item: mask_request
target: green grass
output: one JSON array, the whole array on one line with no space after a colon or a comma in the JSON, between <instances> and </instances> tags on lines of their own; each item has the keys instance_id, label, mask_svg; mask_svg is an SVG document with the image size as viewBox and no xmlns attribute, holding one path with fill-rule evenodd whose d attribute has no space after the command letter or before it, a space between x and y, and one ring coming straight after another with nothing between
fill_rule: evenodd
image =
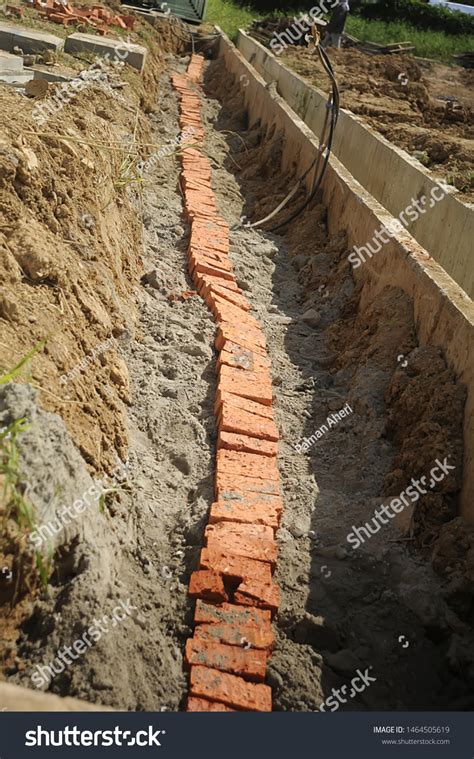
<instances>
[{"instance_id":1,"label":"green grass","mask_svg":"<svg viewBox=\"0 0 474 759\"><path fill-rule=\"evenodd\" d=\"M219 25L228 36L234 40L239 28L244 28L248 25L255 19L264 17L263 15L249 6L242 7L229 0L208 0L205 20L210 23Z\"/></svg>"},{"instance_id":2,"label":"green grass","mask_svg":"<svg viewBox=\"0 0 474 759\"><path fill-rule=\"evenodd\" d=\"M24 496L25 484L20 465L20 451L18 440L29 427L25 418L21 418L12 421L8 426L0 429L0 479L2 486L0 493L0 555L5 555L10 538L5 529L9 519L13 519L19 530L19 535L23 537L25 531L31 531L35 529L35 513L33 507ZM44 346L49 338L46 338L31 349L14 367L6 371L0 369L0 386L8 383L21 376L28 367L31 360ZM44 589L47 585L52 565L52 557L51 552L46 559L40 551L34 550L34 560L41 584Z\"/></svg>"},{"instance_id":3,"label":"green grass","mask_svg":"<svg viewBox=\"0 0 474 759\"><path fill-rule=\"evenodd\" d=\"M418 29L403 22L387 22L363 19L355 16L350 16L346 26L347 32L362 40L380 43L387 43L409 41L415 46L414 54L418 56L437 59L445 61L449 61L452 55L463 52L474 51L474 37L467 35L450 35L435 31Z\"/></svg>"},{"instance_id":4,"label":"green grass","mask_svg":"<svg viewBox=\"0 0 474 759\"><path fill-rule=\"evenodd\" d=\"M437 59L444 61L449 61L452 55L462 52L474 51L474 37L467 35L448 35L441 32L420 29L403 22L388 22L364 19L351 14L347 23L347 31L362 40L383 43L410 41L415 47L414 54L418 56ZM235 39L238 28L247 26L255 19L261 18L269 14L261 13L249 6L242 7L231 0L208 0L206 19L209 23L218 24L231 39ZM300 11L292 11L288 14L292 16L308 11L304 8ZM274 13L281 16L281 10Z\"/></svg>"}]
</instances>

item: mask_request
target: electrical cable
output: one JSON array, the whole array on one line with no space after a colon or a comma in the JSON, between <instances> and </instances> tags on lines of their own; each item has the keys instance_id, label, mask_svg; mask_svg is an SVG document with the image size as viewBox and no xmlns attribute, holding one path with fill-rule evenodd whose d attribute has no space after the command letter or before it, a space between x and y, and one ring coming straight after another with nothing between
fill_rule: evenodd
<instances>
[{"instance_id":1,"label":"electrical cable","mask_svg":"<svg viewBox=\"0 0 474 759\"><path fill-rule=\"evenodd\" d=\"M315 170L315 178L313 186L308 196L302 206L281 223L269 230L273 232L280 229L298 216L311 202L320 186L328 165L331 152L334 133L339 113L339 90L332 65L326 53L319 44L319 36L317 32L311 39L315 41L315 46L322 64L331 82L331 91L328 97L326 105L327 110L321 135L318 152L315 158L287 195L275 209L264 218L256 222L233 226L233 230L242 226L246 228L256 228L266 223L280 212L297 192L311 171ZM318 177L317 174L321 160L324 154L323 166ZM329 133L326 141L326 135L329 113Z\"/></svg>"},{"instance_id":2,"label":"electrical cable","mask_svg":"<svg viewBox=\"0 0 474 759\"><path fill-rule=\"evenodd\" d=\"M321 185L323 179L328 165L331 152L334 133L338 118L339 112L339 91L332 67L328 57L324 50L318 44L318 52L321 60L329 75L332 82L333 88L331 100L328 100L327 107L331 109L331 120L329 130L329 135L326 147L320 142L320 150L318 151L316 171L323 151L326 150L326 153L320 175L315 181L312 189L307 197L301 207L294 212L286 219L275 227L269 231L275 232L285 226L296 218L306 209L313 199ZM323 141L324 136L320 137ZM304 176L309 172L306 172Z\"/></svg>"}]
</instances>

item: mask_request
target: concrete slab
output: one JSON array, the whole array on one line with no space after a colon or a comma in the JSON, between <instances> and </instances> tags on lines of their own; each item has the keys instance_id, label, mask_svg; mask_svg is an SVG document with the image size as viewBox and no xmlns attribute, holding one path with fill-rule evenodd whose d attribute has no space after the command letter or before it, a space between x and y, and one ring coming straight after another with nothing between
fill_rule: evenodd
<instances>
[{"instance_id":1,"label":"concrete slab","mask_svg":"<svg viewBox=\"0 0 474 759\"><path fill-rule=\"evenodd\" d=\"M0 72L0 83L3 83L20 87L22 87L29 81L33 78L33 74L25 70L21 72Z\"/></svg>"},{"instance_id":2,"label":"concrete slab","mask_svg":"<svg viewBox=\"0 0 474 759\"><path fill-rule=\"evenodd\" d=\"M27 70L32 71L34 79L43 79L49 82L66 82L70 81L73 77L54 72L54 71L44 69L37 66L34 66Z\"/></svg>"},{"instance_id":3,"label":"concrete slab","mask_svg":"<svg viewBox=\"0 0 474 759\"><path fill-rule=\"evenodd\" d=\"M80 52L90 52L102 56L108 55L111 60L119 60L127 63L142 73L148 52L146 48L132 43L127 43L114 38L102 37L96 35L83 33L75 33L68 36L65 42L64 50L69 53Z\"/></svg>"},{"instance_id":4,"label":"concrete slab","mask_svg":"<svg viewBox=\"0 0 474 759\"><path fill-rule=\"evenodd\" d=\"M21 56L17 56L4 51L0 51L0 73L9 72L21 72L23 69L23 59Z\"/></svg>"},{"instance_id":5,"label":"concrete slab","mask_svg":"<svg viewBox=\"0 0 474 759\"><path fill-rule=\"evenodd\" d=\"M155 25L158 15L156 12L135 6L129 5L121 5L120 8L121 13L126 14L130 14L139 16L150 23L153 27Z\"/></svg>"},{"instance_id":6,"label":"concrete slab","mask_svg":"<svg viewBox=\"0 0 474 759\"><path fill-rule=\"evenodd\" d=\"M4 23L0 23L0 49L11 52L15 46L20 47L24 53L38 53L46 49L52 50L58 52L63 49L64 40L54 35L15 25Z\"/></svg>"}]
</instances>

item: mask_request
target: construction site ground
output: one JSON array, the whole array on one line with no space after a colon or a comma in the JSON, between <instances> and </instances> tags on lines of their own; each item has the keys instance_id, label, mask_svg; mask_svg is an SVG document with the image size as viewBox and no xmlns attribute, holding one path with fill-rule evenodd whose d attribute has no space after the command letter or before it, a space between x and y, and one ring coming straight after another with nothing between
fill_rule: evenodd
<instances>
[{"instance_id":1,"label":"construction site ground","mask_svg":"<svg viewBox=\"0 0 474 759\"><path fill-rule=\"evenodd\" d=\"M215 320L186 273L189 226L184 215L178 148L156 161L140 178L127 170L130 145L141 144L145 156L179 140L179 100L169 77L186 71L191 56L185 45L164 20L153 29L139 23L136 40L150 47L144 75L126 69L123 89L111 92L93 83L39 130L32 118L33 102L0 85L0 107L5 117L0 136L0 329L0 367L11 368L35 346L42 345L30 361L30 376L0 388L0 414L35 420L22 438L22 475L28 497L44 515L52 504L71 503L99 477L111 477L119 461L128 466L100 506L89 510L60 536L48 584L42 587L13 520L6 525L0 560L17 571L15 586L1 587L0 658L3 680L31 688L31 671L53 660L60 645L78 637L91 619L128 597L136 607L130 617L43 689L124 710L181 710L186 707L187 677L183 662L184 643L192 635L194 602L188 596L189 577L196 567L213 496L216 443L214 407L216 384ZM276 646L268 664L266 682L272 689L274 711L314 711L358 669L370 671L374 684L344 706L348 710L455 710L474 708L472 686L474 662L472 602L474 535L458 518L458 498L462 480L464 388L447 365L441 350L418 346L412 301L400 288L388 287L363 308L347 259L346 236L329 234L321 195L281 234L241 226L242 217L260 219L282 200L295 177L281 172L281 136L247 124L240 83L232 80L218 59L205 63L201 110L205 133L204 153L212 163L212 184L221 216L232 228L230 253L238 283L263 327L271 359L275 413L281 436L278 460L284 499L276 577L282 596L275 622ZM331 52L342 89L342 104L360 114L387 137L412 152L426 152L436 173L466 176L474 154L467 115L469 74L456 70L447 90L434 72L399 56L381 60L352 51ZM388 526L356 552L346 544L347 525L363 523L384 500L399 493L412 476L429 471L437 457L449 456L456 469L435 492L424 497L405 525ZM295 447L348 402L354 413L334 427L303 456ZM284 58L318 85L323 84L306 51L298 49ZM444 105L429 105L428 94L458 97L463 115L446 121ZM449 155L441 156L441 132L449 134ZM90 357L80 372L67 376L84 357ZM404 88L397 78L405 70L410 81ZM292 210L302 202L302 192L292 200ZM109 347L94 355L95 349L109 339ZM78 61L61 59L75 69Z\"/></svg>"},{"instance_id":2,"label":"construction site ground","mask_svg":"<svg viewBox=\"0 0 474 759\"><path fill-rule=\"evenodd\" d=\"M359 115L375 130L417 159L436 176L454 185L462 193L459 198L469 203L474 201L474 74L472 70L421 59L408 55L370 55L352 48L335 49L330 47L329 52L339 84L341 95L341 106ZM327 87L325 74L318 60L310 50L303 46L287 47L281 55L282 61L308 81L323 90Z\"/></svg>"}]
</instances>

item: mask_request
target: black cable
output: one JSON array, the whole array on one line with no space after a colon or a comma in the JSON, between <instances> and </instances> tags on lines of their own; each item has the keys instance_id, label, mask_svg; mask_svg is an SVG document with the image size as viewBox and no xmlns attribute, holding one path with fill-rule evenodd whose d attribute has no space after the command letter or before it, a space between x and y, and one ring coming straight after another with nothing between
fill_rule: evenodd
<instances>
[{"instance_id":1,"label":"black cable","mask_svg":"<svg viewBox=\"0 0 474 759\"><path fill-rule=\"evenodd\" d=\"M330 116L328 140L325 144L328 113L326 115L320 140L318 153L310 165L284 199L272 212L258 222L242 225L246 228L253 228L261 226L282 210L288 203L312 170L316 167L316 172L322 156L325 153L322 169L319 175L314 182L312 190L302 206L285 220L269 231L273 232L284 226L298 216L308 205L314 197L320 186L327 168L331 151L334 133L339 113L339 90L332 65L325 51L317 44L316 48L323 67L331 80L331 90L326 105Z\"/></svg>"},{"instance_id":2,"label":"black cable","mask_svg":"<svg viewBox=\"0 0 474 759\"><path fill-rule=\"evenodd\" d=\"M302 206L281 223L269 231L274 232L280 229L299 216L308 206L313 199L321 184L325 174L330 157L334 133L338 118L339 112L339 92L337 83L331 63L324 49L318 46L318 52L322 62L332 82L332 93L327 105L332 110L329 136L325 150L326 152L321 172L312 189ZM322 155L319 151L317 158ZM307 176L308 170L303 177ZM320 138L324 140L324 135Z\"/></svg>"}]
</instances>

